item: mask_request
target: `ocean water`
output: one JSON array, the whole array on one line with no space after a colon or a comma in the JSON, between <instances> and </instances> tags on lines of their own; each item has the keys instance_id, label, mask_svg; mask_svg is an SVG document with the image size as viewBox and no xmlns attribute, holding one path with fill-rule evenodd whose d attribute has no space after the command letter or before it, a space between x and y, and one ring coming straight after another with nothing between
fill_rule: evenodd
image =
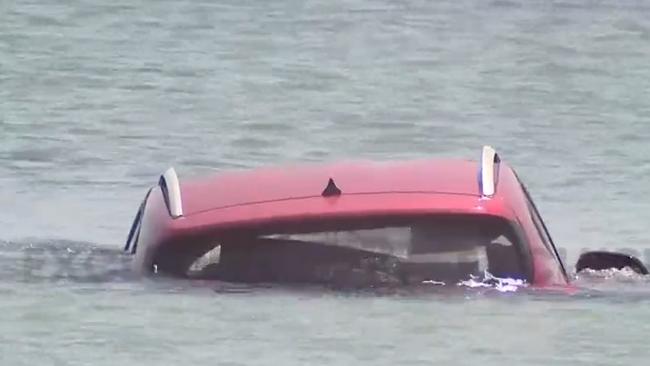
<instances>
[{"instance_id":1,"label":"ocean water","mask_svg":"<svg viewBox=\"0 0 650 366\"><path fill-rule=\"evenodd\" d=\"M633 251L650 262L647 228L650 203L650 5L643 1L483 1L293 0L279 1L137 0L95 1L1 0L0 13L0 365L173 365L183 363L230 365L423 365L438 364L615 365L646 364L650 358L650 280L624 274L579 278L579 283L593 289L574 295L554 295L523 291L508 294L460 289L450 292L395 293L347 292L308 288L257 287L133 277L120 251L133 215L148 186L171 164L184 177L271 164L365 158L383 160L436 156L477 158L482 144L493 144L528 185L557 243L571 266L580 250L606 248Z\"/></svg>"}]
</instances>

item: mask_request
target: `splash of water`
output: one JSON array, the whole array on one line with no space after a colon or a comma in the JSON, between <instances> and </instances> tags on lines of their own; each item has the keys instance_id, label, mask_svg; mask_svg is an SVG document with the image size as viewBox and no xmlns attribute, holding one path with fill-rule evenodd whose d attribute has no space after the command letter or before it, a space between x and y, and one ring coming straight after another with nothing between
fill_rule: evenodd
<instances>
[{"instance_id":1,"label":"splash of water","mask_svg":"<svg viewBox=\"0 0 650 366\"><path fill-rule=\"evenodd\" d=\"M470 275L470 279L458 282L457 286L473 288L492 288L500 292L516 292L519 288L528 286L525 280L510 278L502 278L494 276L486 270L484 270L483 276Z\"/></svg>"},{"instance_id":2,"label":"splash of water","mask_svg":"<svg viewBox=\"0 0 650 366\"><path fill-rule=\"evenodd\" d=\"M641 274L626 266L625 268L619 269L614 268L601 270L596 270L587 268L573 275L574 279L578 281L580 280L595 281L610 281L631 283L638 282L644 282L648 281L649 277Z\"/></svg>"}]
</instances>

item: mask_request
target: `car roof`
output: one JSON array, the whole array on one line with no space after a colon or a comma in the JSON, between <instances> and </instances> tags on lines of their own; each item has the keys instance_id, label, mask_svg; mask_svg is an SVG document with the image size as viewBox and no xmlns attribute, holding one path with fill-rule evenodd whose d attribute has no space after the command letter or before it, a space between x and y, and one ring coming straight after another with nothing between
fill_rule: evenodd
<instances>
[{"instance_id":1,"label":"car roof","mask_svg":"<svg viewBox=\"0 0 650 366\"><path fill-rule=\"evenodd\" d=\"M400 162L379 162L361 161L330 164L308 164L219 173L207 178L181 181L181 191L185 216L214 209L284 200L301 199L321 196L331 178L344 195L354 194L403 193L437 193L480 196L480 189L478 181L478 163L474 161L445 159L432 159ZM504 169L503 163L500 169Z\"/></svg>"}]
</instances>

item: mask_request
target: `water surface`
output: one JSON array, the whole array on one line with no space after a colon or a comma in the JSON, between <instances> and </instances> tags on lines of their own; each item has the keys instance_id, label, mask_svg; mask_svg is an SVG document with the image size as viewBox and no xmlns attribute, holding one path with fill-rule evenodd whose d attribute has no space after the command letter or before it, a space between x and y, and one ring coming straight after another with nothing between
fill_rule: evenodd
<instances>
[{"instance_id":1,"label":"water surface","mask_svg":"<svg viewBox=\"0 0 650 366\"><path fill-rule=\"evenodd\" d=\"M377 294L274 288L224 288L218 284L134 279L125 272L128 263L119 253L133 214L146 190L168 166L175 165L182 178L222 170L292 162L366 158L384 160L435 156L477 158L482 144L493 144L528 184L557 242L573 258L583 248L629 248L643 253L646 248L650 163L650 6L641 1L274 1L140 0L47 2L6 0L0 4L0 346L1 365L80 365L212 363L222 365L345 365L514 364L603 365L645 363L650 355L645 342L650 322L646 280L640 279L595 293L567 297L536 294Z\"/></svg>"}]
</instances>

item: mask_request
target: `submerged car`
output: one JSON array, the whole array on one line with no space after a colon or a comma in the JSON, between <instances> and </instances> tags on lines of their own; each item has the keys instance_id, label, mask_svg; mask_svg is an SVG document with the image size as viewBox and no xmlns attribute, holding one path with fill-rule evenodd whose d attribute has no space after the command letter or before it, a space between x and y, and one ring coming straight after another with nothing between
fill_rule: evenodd
<instances>
[{"instance_id":1,"label":"submerged car","mask_svg":"<svg viewBox=\"0 0 650 366\"><path fill-rule=\"evenodd\" d=\"M514 279L535 287L569 286L570 276L529 193L513 169L502 160L493 148L485 146L479 161L439 159L401 162L349 162L336 164L294 166L222 173L206 178L180 182L173 168L167 170L147 193L133 222L124 250L132 255L135 269L140 272L237 282L331 283L351 280L363 284L417 284L422 283L453 284L488 273L493 277ZM582 256L582 268L617 266L630 266L635 258L605 253L593 253L592 258Z\"/></svg>"}]
</instances>

